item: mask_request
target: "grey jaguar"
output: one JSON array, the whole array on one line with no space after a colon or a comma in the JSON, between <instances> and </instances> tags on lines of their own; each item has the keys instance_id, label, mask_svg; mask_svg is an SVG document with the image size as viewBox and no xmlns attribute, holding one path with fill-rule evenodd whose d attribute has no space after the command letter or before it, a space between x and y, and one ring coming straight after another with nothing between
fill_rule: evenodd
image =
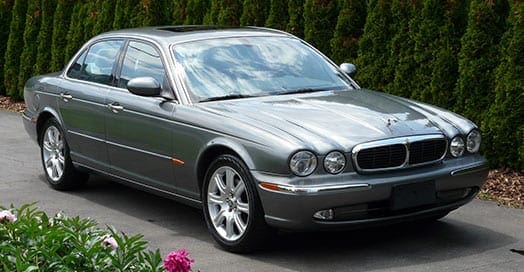
<instances>
[{"instance_id":1,"label":"grey jaguar","mask_svg":"<svg viewBox=\"0 0 524 272\"><path fill-rule=\"evenodd\" d=\"M478 152L482 136L477 126L463 117L437 107L384 93L361 89L351 76L356 67L348 62L338 66L307 43L285 32L262 28L220 28L209 26L168 26L113 31L96 36L84 45L61 72L33 77L26 84L24 95L27 106L23 118L27 132L40 146L44 173L51 187L60 190L77 188L87 180L89 173L101 174L127 184L201 208L210 232L219 245L232 252L243 252L255 249L270 237L274 229L295 230L319 230L349 228L416 220L436 220L470 201L479 191L487 175L487 162Z\"/></svg>"}]
</instances>

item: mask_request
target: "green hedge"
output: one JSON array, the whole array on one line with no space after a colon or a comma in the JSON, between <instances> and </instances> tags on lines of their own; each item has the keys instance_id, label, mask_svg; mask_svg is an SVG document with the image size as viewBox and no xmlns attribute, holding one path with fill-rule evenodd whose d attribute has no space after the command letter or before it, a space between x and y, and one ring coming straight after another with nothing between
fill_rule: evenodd
<instances>
[{"instance_id":1,"label":"green hedge","mask_svg":"<svg viewBox=\"0 0 524 272\"><path fill-rule=\"evenodd\" d=\"M438 105L464 115L480 125L484 133L483 151L494 166L524 169L524 134L523 97L524 75L522 71L523 53L522 1L516 0L287 0L123 0L109 1L55 0L51 1L6 0L0 2L0 70L0 93L20 100L23 96L22 86L31 75L60 70L85 41L96 34L113 29L152 25L187 24L248 25L268 26L291 32L311 43L338 63L346 61L355 62L358 67L357 79L362 86Z\"/></svg>"}]
</instances>

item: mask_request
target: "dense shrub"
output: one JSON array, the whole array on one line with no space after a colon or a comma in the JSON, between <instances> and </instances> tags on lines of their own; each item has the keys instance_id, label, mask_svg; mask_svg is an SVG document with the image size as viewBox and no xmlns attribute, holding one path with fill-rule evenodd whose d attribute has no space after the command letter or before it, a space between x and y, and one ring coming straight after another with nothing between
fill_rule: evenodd
<instances>
[{"instance_id":1,"label":"dense shrub","mask_svg":"<svg viewBox=\"0 0 524 272\"><path fill-rule=\"evenodd\" d=\"M304 6L304 30L305 40L312 44L323 53L327 55L331 54L331 49L330 42L333 36L334 29L336 25L338 13L336 0L306 0Z\"/></svg>"},{"instance_id":2,"label":"dense shrub","mask_svg":"<svg viewBox=\"0 0 524 272\"><path fill-rule=\"evenodd\" d=\"M20 64L18 77L16 89L18 92L17 97L23 97L23 90L25 83L31 76L33 71L33 67L36 59L37 50L38 46L36 42L40 28L42 16L41 1L29 1L28 9L26 13L26 18L25 29L23 34L23 38L24 44L22 53L20 57Z\"/></svg>"},{"instance_id":3,"label":"dense shrub","mask_svg":"<svg viewBox=\"0 0 524 272\"><path fill-rule=\"evenodd\" d=\"M368 6L368 14L364 28L364 33L359 42L358 57L356 62L358 66L357 80L364 86L371 89L384 90L386 85L392 81L393 75L391 69L388 69L388 62L391 53L390 48L390 42L392 35L391 27L392 23L390 5L390 1L376 0L371 0Z\"/></svg>"},{"instance_id":4,"label":"dense shrub","mask_svg":"<svg viewBox=\"0 0 524 272\"><path fill-rule=\"evenodd\" d=\"M76 52L77 52L84 42L84 24L82 23L84 18L87 17L87 8L81 3L79 3L74 6L71 17L69 29L66 38L67 43L65 50L65 54L62 53L63 63L67 63Z\"/></svg>"},{"instance_id":5,"label":"dense shrub","mask_svg":"<svg viewBox=\"0 0 524 272\"><path fill-rule=\"evenodd\" d=\"M210 0L210 3L209 8L203 19L203 24L209 25L213 25L218 23L218 17L222 6L221 4L221 0Z\"/></svg>"},{"instance_id":6,"label":"dense shrub","mask_svg":"<svg viewBox=\"0 0 524 272\"><path fill-rule=\"evenodd\" d=\"M509 28L502 38L501 47L500 45L502 58L500 63L495 72L495 100L492 104L483 123L484 135L487 141L484 150L494 165L506 165L517 169L524 170L524 78L524 3L520 2L515 2L512 8L508 22Z\"/></svg>"},{"instance_id":7,"label":"dense shrub","mask_svg":"<svg viewBox=\"0 0 524 272\"><path fill-rule=\"evenodd\" d=\"M331 58L339 64L343 62L354 62L357 56L358 50L358 40L363 33L363 28L366 17L366 0L348 0L343 2L338 17L333 39L331 41L331 52L332 50Z\"/></svg>"},{"instance_id":8,"label":"dense shrub","mask_svg":"<svg viewBox=\"0 0 524 272\"><path fill-rule=\"evenodd\" d=\"M0 261L0 266L3 271L141 271L145 272L176 271L172 268L185 268L177 271L189 271L192 262L185 251L173 252L166 257L164 267L159 250L153 251L146 250L147 244L142 235L129 236L110 227L103 229L98 227L98 223L91 219L85 219L78 217L68 217L61 212L51 217L31 205L24 205L18 209L12 208L8 210L0 206Z\"/></svg>"},{"instance_id":9,"label":"dense shrub","mask_svg":"<svg viewBox=\"0 0 524 272\"><path fill-rule=\"evenodd\" d=\"M65 63L64 57L64 53L66 49L67 45L67 41L65 38L68 32L68 28L70 25L71 14L74 6L73 1L67 0L57 0L56 10L54 15L53 22L52 40L51 47L51 64L50 71L58 71L62 69Z\"/></svg>"},{"instance_id":10,"label":"dense shrub","mask_svg":"<svg viewBox=\"0 0 524 272\"><path fill-rule=\"evenodd\" d=\"M424 89L426 93L423 93L424 101L446 108L453 108L455 99L454 89L458 78L458 61L457 56L460 49L460 38L465 31L467 14L466 5L464 1L459 1L449 0L443 13L444 21L438 30L439 33L437 45L434 50L434 56L430 66L431 74L430 80L428 88Z\"/></svg>"},{"instance_id":11,"label":"dense shrub","mask_svg":"<svg viewBox=\"0 0 524 272\"><path fill-rule=\"evenodd\" d=\"M242 15L240 19L240 24L243 26L264 26L267 10L269 10L269 0L244 0L243 2Z\"/></svg>"},{"instance_id":12,"label":"dense shrub","mask_svg":"<svg viewBox=\"0 0 524 272\"><path fill-rule=\"evenodd\" d=\"M415 72L417 68L414 57L415 44L414 37L419 25L420 18L421 0L393 0L391 5L392 25L394 32L390 44L390 52L387 66L392 68L393 78L391 83L387 86L386 91L393 94L405 97L410 97L415 89L416 83L414 79Z\"/></svg>"},{"instance_id":13,"label":"dense shrub","mask_svg":"<svg viewBox=\"0 0 524 272\"><path fill-rule=\"evenodd\" d=\"M10 22L10 30L7 42L7 46L5 55L4 70L4 84L7 94L13 98L17 99L21 99L20 93L17 88L18 86L18 78L20 63L20 56L22 53L24 46L24 42L22 33L24 33L26 19L26 15L28 0L15 0L12 12L12 18Z\"/></svg>"},{"instance_id":14,"label":"dense shrub","mask_svg":"<svg viewBox=\"0 0 524 272\"><path fill-rule=\"evenodd\" d=\"M139 23L132 26L151 26L166 25L171 23L172 9L172 0L143 0L139 2L138 10L140 10L137 16Z\"/></svg>"},{"instance_id":15,"label":"dense shrub","mask_svg":"<svg viewBox=\"0 0 524 272\"><path fill-rule=\"evenodd\" d=\"M507 2L503 0L495 0L491 1L479 0L472 0L470 6L468 17L467 29L461 41L461 49L458 56L459 60L459 78L456 90L456 98L457 103L455 109L463 114L478 124L485 116L485 110L489 108L490 103L494 100L495 95L494 90L494 72L498 64L499 50L498 44L505 28L505 14L507 14Z\"/></svg>"},{"instance_id":16,"label":"dense shrub","mask_svg":"<svg viewBox=\"0 0 524 272\"><path fill-rule=\"evenodd\" d=\"M289 22L288 22L286 30L291 33L301 38L304 38L304 21L303 12L304 4L304 0L289 0L288 7Z\"/></svg>"},{"instance_id":17,"label":"dense shrub","mask_svg":"<svg viewBox=\"0 0 524 272\"><path fill-rule=\"evenodd\" d=\"M0 41L2 41L0 44L0 95L5 95L4 78L3 72L4 70L4 61L5 61L4 57L7 46L7 42L9 35L9 29L11 18L11 12L14 0L8 0L4 1L0 1Z\"/></svg>"},{"instance_id":18,"label":"dense shrub","mask_svg":"<svg viewBox=\"0 0 524 272\"><path fill-rule=\"evenodd\" d=\"M82 26L83 28L83 37L82 39L84 42L89 40L94 35L93 31L95 27L96 23L99 18L99 14L100 2L87 1L87 2L83 4L84 14L87 16L83 18Z\"/></svg>"},{"instance_id":19,"label":"dense shrub","mask_svg":"<svg viewBox=\"0 0 524 272\"><path fill-rule=\"evenodd\" d=\"M266 27L282 30L285 30L287 26L288 20L288 1L286 0L271 0L271 6L270 10L269 15L266 22Z\"/></svg>"},{"instance_id":20,"label":"dense shrub","mask_svg":"<svg viewBox=\"0 0 524 272\"><path fill-rule=\"evenodd\" d=\"M222 26L240 26L240 19L242 12L242 4L240 0L222 0L220 4L221 6L220 11L219 11L216 24Z\"/></svg>"},{"instance_id":21,"label":"dense shrub","mask_svg":"<svg viewBox=\"0 0 524 272\"><path fill-rule=\"evenodd\" d=\"M102 3L100 7L100 11L97 12L97 19L92 34L95 35L111 30L113 27L113 22L115 14L115 1L101 1Z\"/></svg>"},{"instance_id":22,"label":"dense shrub","mask_svg":"<svg viewBox=\"0 0 524 272\"><path fill-rule=\"evenodd\" d=\"M42 2L41 6L42 10L42 20L40 30L38 34L36 42L37 46L36 57L36 62L33 69L32 74L42 74L48 72L49 68L49 63L51 60L51 51L49 45L51 44L52 40L53 17L56 5L56 0L47 0Z\"/></svg>"},{"instance_id":23,"label":"dense shrub","mask_svg":"<svg viewBox=\"0 0 524 272\"><path fill-rule=\"evenodd\" d=\"M184 23L190 25L195 25L202 24L205 14L206 14L209 7L209 0L188 0L186 9L187 15Z\"/></svg>"},{"instance_id":24,"label":"dense shrub","mask_svg":"<svg viewBox=\"0 0 524 272\"><path fill-rule=\"evenodd\" d=\"M188 1L186 0L174 0L173 3L174 4L173 9L173 13L172 18L173 16L172 24L177 25L182 25L186 21L187 15L187 9Z\"/></svg>"}]
</instances>

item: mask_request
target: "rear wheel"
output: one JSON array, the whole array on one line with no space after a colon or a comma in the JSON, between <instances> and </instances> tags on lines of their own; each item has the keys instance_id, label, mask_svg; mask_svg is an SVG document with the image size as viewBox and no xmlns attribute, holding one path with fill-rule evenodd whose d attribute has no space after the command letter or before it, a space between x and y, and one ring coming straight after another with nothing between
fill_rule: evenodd
<instances>
[{"instance_id":1,"label":"rear wheel","mask_svg":"<svg viewBox=\"0 0 524 272\"><path fill-rule=\"evenodd\" d=\"M219 245L229 251L239 253L252 251L262 246L264 241L271 235L271 231L265 222L264 218L264 214L256 189L254 181L246 166L241 160L234 156L228 155L222 155L213 161L207 172L202 191L202 195L205 219L209 230Z\"/></svg>"},{"instance_id":2,"label":"rear wheel","mask_svg":"<svg viewBox=\"0 0 524 272\"><path fill-rule=\"evenodd\" d=\"M50 118L45 123L41 131L40 137L41 157L42 163L47 180L51 187L58 190L70 190L75 189L83 185L87 180L89 176L87 173L80 172L74 168L69 153L69 148L65 139L63 131L56 119Z\"/></svg>"}]
</instances>

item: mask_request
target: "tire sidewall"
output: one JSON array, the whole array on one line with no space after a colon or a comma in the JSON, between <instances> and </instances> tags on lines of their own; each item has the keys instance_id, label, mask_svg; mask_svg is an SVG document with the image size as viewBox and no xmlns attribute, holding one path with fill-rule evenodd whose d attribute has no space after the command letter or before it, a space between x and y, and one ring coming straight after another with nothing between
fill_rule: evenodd
<instances>
[{"instance_id":1,"label":"tire sidewall","mask_svg":"<svg viewBox=\"0 0 524 272\"><path fill-rule=\"evenodd\" d=\"M236 248L242 248L252 237L257 223L257 217L260 218L262 211L259 202L254 180L244 163L236 157L231 155L221 155L212 162L206 173L202 189L202 195L201 195L205 220L206 224L214 239L222 246L231 251L237 251ZM208 187L212 176L217 169L224 166L232 167L242 178L245 184L249 205L248 223L245 232L237 240L229 241L222 238L215 228L210 217L209 212L207 199Z\"/></svg>"},{"instance_id":2,"label":"tire sidewall","mask_svg":"<svg viewBox=\"0 0 524 272\"><path fill-rule=\"evenodd\" d=\"M63 129L55 118L49 118L44 124L39 136L40 140L39 139L40 153L40 158L46 179L52 187L60 187L64 182L64 180L69 171L71 171L71 161L69 155L69 148L65 136ZM53 126L60 132L64 146L64 170L59 180L55 181L49 177L46 168L44 160L43 147L43 143L45 134L47 129L52 126Z\"/></svg>"}]
</instances>

